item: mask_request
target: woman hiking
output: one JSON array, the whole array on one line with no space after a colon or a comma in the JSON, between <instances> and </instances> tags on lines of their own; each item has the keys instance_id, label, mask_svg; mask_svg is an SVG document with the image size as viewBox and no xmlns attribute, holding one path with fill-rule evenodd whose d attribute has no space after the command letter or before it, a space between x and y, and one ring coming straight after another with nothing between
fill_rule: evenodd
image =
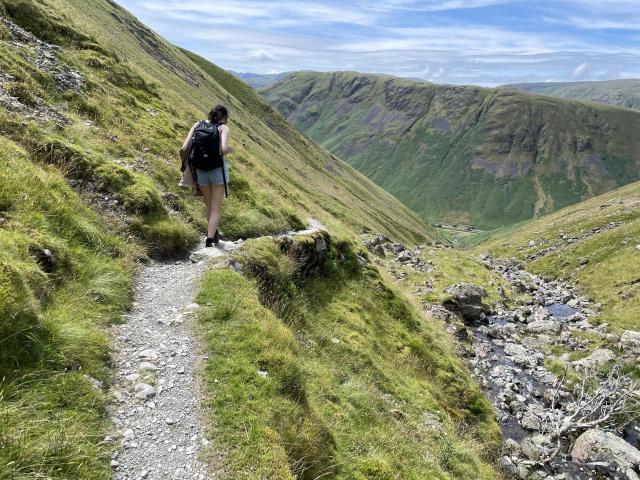
<instances>
[{"instance_id":1,"label":"woman hiking","mask_svg":"<svg viewBox=\"0 0 640 480\"><path fill-rule=\"evenodd\" d=\"M218 230L218 226L227 185L229 178L227 162L224 155L232 151L229 145L230 133L227 123L228 112L225 106L217 105L210 111L208 119L197 123L190 130L180 150L183 175L180 185L186 187L191 187L199 190L203 196L206 208L208 227L205 247L211 247L218 244L221 237Z\"/></svg>"}]
</instances>

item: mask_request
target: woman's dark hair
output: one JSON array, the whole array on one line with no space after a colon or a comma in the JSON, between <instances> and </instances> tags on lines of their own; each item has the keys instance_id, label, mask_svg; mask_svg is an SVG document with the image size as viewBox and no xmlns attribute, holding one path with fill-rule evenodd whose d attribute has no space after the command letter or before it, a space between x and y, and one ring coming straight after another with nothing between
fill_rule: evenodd
<instances>
[{"instance_id":1,"label":"woman's dark hair","mask_svg":"<svg viewBox=\"0 0 640 480\"><path fill-rule=\"evenodd\" d=\"M212 123L217 124L223 119L226 119L228 116L228 112L226 107L222 105L217 105L209 112L209 119Z\"/></svg>"}]
</instances>

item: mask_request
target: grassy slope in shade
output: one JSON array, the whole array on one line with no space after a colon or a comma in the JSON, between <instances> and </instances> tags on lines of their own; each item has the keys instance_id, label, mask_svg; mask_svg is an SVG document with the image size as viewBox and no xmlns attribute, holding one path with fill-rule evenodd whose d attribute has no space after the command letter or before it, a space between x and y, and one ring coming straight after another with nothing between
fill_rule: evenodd
<instances>
[{"instance_id":1,"label":"grassy slope in shade","mask_svg":"<svg viewBox=\"0 0 640 480\"><path fill-rule=\"evenodd\" d=\"M496 256L507 257L515 256L525 261L528 269L535 273L566 279L582 287L594 301L603 304L598 320L609 323L616 329L632 328L636 330L640 328L640 251L637 247L640 243L640 181L559 211L542 219L511 228L502 233L498 232L475 247L476 252L487 251ZM594 228L603 227L613 222L622 222L621 226L592 236L584 240L568 244L560 238L561 233L574 238ZM527 258L556 243L561 243L563 248L531 261ZM530 241L536 242L532 247Z\"/></svg>"},{"instance_id":2,"label":"grassy slope in shade","mask_svg":"<svg viewBox=\"0 0 640 480\"><path fill-rule=\"evenodd\" d=\"M471 224L483 227L499 227L546 214L638 179L640 175L640 111L527 94L513 90L427 84L393 77L345 72L320 73L298 72L260 92L297 127L390 192L423 217L436 221Z\"/></svg>"},{"instance_id":3,"label":"grassy slope in shade","mask_svg":"<svg viewBox=\"0 0 640 480\"><path fill-rule=\"evenodd\" d=\"M238 258L250 278L220 267L207 274L198 301L204 306L198 315L211 356L206 365L205 390L212 392L205 406L213 422L213 443L226 446L227 477L235 479L426 479L498 478L485 459L496 453L500 439L492 408L456 357L453 348L435 320L424 317L370 265L362 271L351 244L330 240L329 255L320 274L302 278L294 255L284 254L277 243L267 239L248 242ZM297 238L290 250L314 248L313 236Z\"/></svg>"},{"instance_id":4,"label":"grassy slope in shade","mask_svg":"<svg viewBox=\"0 0 640 480\"><path fill-rule=\"evenodd\" d=\"M70 1L60 0L0 0L0 10L39 38L62 46L57 63L78 70L85 80L81 93L59 91L51 72L34 65L38 44L14 41L7 25L0 21L0 70L13 78L0 82L1 98L11 95L22 105L17 109L0 106L0 295L0 478L109 478L109 445L102 441L107 429L104 412L105 390L93 387L92 378L109 383L107 326L118 319L130 304L134 261L148 255L166 257L182 254L194 246L204 228L202 203L177 187L177 149L193 121L205 116L204 109L220 101L230 106L235 154L231 157L233 186L221 226L229 237L245 237L297 228L312 214L337 231L351 236L367 226L408 243L426 240L433 232L401 203L289 127L285 140L243 104L249 97L238 98L244 85L226 74L217 80L213 66L206 73L180 50L145 28L124 10L105 0ZM39 105L62 112L67 121L61 126L42 113L24 115Z\"/></svg>"},{"instance_id":5,"label":"grassy slope in shade","mask_svg":"<svg viewBox=\"0 0 640 480\"><path fill-rule=\"evenodd\" d=\"M622 80L591 81L571 82L552 82L526 83L506 85L502 88L514 88L531 93L542 94L557 97L570 99L583 100L620 106L640 110L640 79L626 79Z\"/></svg>"}]
</instances>

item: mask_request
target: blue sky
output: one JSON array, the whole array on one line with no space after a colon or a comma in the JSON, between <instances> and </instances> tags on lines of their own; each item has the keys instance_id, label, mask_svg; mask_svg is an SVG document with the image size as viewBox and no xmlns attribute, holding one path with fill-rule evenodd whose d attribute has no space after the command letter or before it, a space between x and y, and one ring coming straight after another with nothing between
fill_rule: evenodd
<instances>
[{"instance_id":1,"label":"blue sky","mask_svg":"<svg viewBox=\"0 0 640 480\"><path fill-rule=\"evenodd\" d=\"M224 68L242 72L271 73L295 70L353 70L422 78L437 83L492 85L525 81L563 81L623 78L640 78L640 0L388 0L376 1L354 0L305 1L295 0L252 1L230 0L117 0L122 5L163 36L179 46L192 50Z\"/></svg>"}]
</instances>

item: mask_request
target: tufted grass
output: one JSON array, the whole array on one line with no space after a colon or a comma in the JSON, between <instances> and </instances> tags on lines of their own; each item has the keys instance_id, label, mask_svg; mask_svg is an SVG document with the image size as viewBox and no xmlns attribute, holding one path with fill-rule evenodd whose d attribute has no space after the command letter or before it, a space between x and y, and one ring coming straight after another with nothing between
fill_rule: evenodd
<instances>
[{"instance_id":1,"label":"tufted grass","mask_svg":"<svg viewBox=\"0 0 640 480\"><path fill-rule=\"evenodd\" d=\"M109 343L104 327L117 320L131 302L131 276L134 259L144 254L139 248L128 244L108 230L99 219L68 186L60 174L50 168L40 168L29 162L26 152L10 141L0 140L0 159L4 174L0 178L0 354L0 478L70 478L105 479L109 477L107 465L109 447L101 441L107 427L104 414L105 393L92 384L92 379L104 382L109 380L108 361ZM51 253L50 262L44 254L45 249Z\"/></svg>"}]
</instances>

